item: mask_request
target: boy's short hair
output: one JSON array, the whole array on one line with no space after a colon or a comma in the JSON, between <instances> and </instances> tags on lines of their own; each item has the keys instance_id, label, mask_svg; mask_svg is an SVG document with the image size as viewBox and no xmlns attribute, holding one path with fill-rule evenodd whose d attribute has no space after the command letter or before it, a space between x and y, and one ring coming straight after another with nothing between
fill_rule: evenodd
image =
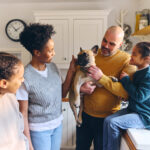
<instances>
[{"instance_id":1,"label":"boy's short hair","mask_svg":"<svg viewBox=\"0 0 150 150\"><path fill-rule=\"evenodd\" d=\"M42 51L45 45L51 37L51 36L56 33L55 32L52 25L45 24L33 23L34 24L27 25L24 30L20 33L20 42L33 56L33 50L35 50Z\"/></svg>"},{"instance_id":2,"label":"boy's short hair","mask_svg":"<svg viewBox=\"0 0 150 150\"><path fill-rule=\"evenodd\" d=\"M21 64L21 60L20 60L16 57L15 56L8 53L2 52L0 52L0 80L3 79L9 80L14 73L14 70L17 64Z\"/></svg>"},{"instance_id":3,"label":"boy's short hair","mask_svg":"<svg viewBox=\"0 0 150 150\"><path fill-rule=\"evenodd\" d=\"M139 53L140 53L142 58L147 57L145 56L150 56L150 42L140 42L136 44L136 46L138 49Z\"/></svg>"}]
</instances>

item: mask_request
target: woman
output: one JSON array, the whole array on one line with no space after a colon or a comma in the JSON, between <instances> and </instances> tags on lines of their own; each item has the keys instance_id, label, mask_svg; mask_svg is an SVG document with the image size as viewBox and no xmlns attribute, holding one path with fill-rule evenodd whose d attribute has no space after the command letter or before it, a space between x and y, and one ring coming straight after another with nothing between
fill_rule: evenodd
<instances>
[{"instance_id":1,"label":"woman","mask_svg":"<svg viewBox=\"0 0 150 150\"><path fill-rule=\"evenodd\" d=\"M54 42L51 36L56 32L53 30L53 26L49 25L44 25L36 23L35 24L31 24L24 29L24 30L20 35L20 41L23 46L32 54L32 59L30 63L26 66L25 71L24 77L25 79L24 83L18 91L17 94L17 98L20 104L20 110L24 116L25 122L25 129L24 134L28 137L30 145L30 150L34 149L35 150L59 150L61 145L62 123L63 116L62 115L61 104L62 97L66 96L70 86L71 80L75 72L75 60L73 57L66 77L66 81L62 84L61 76L58 69L55 64L51 60L55 54L54 47ZM27 125L29 120L29 126Z\"/></svg>"}]
</instances>

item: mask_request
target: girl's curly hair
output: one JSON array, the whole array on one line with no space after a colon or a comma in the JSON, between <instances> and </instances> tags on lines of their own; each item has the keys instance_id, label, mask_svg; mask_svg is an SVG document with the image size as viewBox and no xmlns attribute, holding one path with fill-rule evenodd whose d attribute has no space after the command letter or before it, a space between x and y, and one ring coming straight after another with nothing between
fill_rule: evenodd
<instances>
[{"instance_id":1,"label":"girl's curly hair","mask_svg":"<svg viewBox=\"0 0 150 150\"><path fill-rule=\"evenodd\" d=\"M3 79L9 80L10 79L13 74L14 76L14 71L16 67L16 65L21 64L21 61L16 57L8 53L2 52L0 52L0 80Z\"/></svg>"},{"instance_id":2,"label":"girl's curly hair","mask_svg":"<svg viewBox=\"0 0 150 150\"><path fill-rule=\"evenodd\" d=\"M42 51L42 49L43 49L45 45L51 37L51 36L56 33L55 32L52 25L45 24L47 25L36 23L32 23L34 24L27 25L24 30L20 33L20 42L33 56L33 50L37 50Z\"/></svg>"}]
</instances>

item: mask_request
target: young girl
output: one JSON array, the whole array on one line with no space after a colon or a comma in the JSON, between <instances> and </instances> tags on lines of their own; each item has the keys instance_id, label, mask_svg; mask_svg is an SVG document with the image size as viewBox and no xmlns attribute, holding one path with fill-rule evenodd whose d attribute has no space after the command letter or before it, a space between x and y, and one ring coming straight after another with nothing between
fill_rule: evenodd
<instances>
[{"instance_id":1,"label":"young girl","mask_svg":"<svg viewBox=\"0 0 150 150\"><path fill-rule=\"evenodd\" d=\"M120 142L122 131L127 129L130 128L145 128L150 129L150 66L149 68L150 60L150 43L148 42L141 42L137 44L136 45L133 49L130 61L130 64L133 65L137 66L137 70L133 76L133 80L130 80L129 76L124 72L121 73L120 77L120 81L125 89L128 93L129 97L128 98L129 104L127 108L123 109L112 115L106 118L104 122L104 128L103 132L104 134L104 138L103 142L104 142L103 150L119 150L120 148Z\"/></svg>"},{"instance_id":2,"label":"young girl","mask_svg":"<svg viewBox=\"0 0 150 150\"><path fill-rule=\"evenodd\" d=\"M20 86L24 79L23 77L24 69L23 65L19 59L7 53L1 52L0 53L0 150L28 150L28 144L27 139L23 134L24 127L23 123L23 119L21 114L19 111L19 107L15 94L17 90Z\"/></svg>"},{"instance_id":3,"label":"young girl","mask_svg":"<svg viewBox=\"0 0 150 150\"><path fill-rule=\"evenodd\" d=\"M71 63L64 83L62 83L60 73L55 63L51 62L55 54L54 47L54 42L51 36L56 32L53 30L53 26L49 25L44 25L35 23L27 26L20 36L20 41L23 46L32 54L32 58L30 63L26 67L24 76L25 80L23 84L17 93L17 98L19 101L20 106L20 110L23 114L25 121L25 135L28 137L30 145L30 150L34 149L35 150L60 150L62 130L62 118L63 120L62 111L62 97L65 97L70 87L71 80L74 74L75 70L75 63L74 58ZM27 125L29 121L29 126Z\"/></svg>"}]
</instances>

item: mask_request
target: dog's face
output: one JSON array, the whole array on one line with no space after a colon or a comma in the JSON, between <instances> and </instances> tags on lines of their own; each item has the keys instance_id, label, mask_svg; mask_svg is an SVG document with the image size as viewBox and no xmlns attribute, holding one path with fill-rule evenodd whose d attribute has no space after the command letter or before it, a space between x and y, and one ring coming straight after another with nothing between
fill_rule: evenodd
<instances>
[{"instance_id":1,"label":"dog's face","mask_svg":"<svg viewBox=\"0 0 150 150\"><path fill-rule=\"evenodd\" d=\"M82 67L90 67L91 65L95 65L95 57L97 54L98 50L98 46L97 45L95 46L90 50L84 50L81 48L80 47L80 51L78 55L77 61L77 65L81 66Z\"/></svg>"}]
</instances>

